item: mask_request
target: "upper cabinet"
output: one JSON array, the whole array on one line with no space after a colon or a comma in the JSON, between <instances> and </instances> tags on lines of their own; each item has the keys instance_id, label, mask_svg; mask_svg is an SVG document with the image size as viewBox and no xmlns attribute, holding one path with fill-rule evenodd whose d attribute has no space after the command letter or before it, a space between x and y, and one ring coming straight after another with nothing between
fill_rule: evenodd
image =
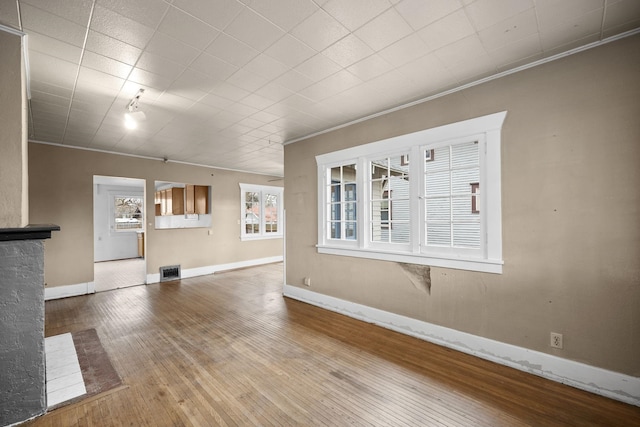
<instances>
[{"instance_id":1,"label":"upper cabinet","mask_svg":"<svg viewBox=\"0 0 640 427\"><path fill-rule=\"evenodd\" d=\"M190 184L185 185L185 214L209 214L209 188L210 187Z\"/></svg>"},{"instance_id":2,"label":"upper cabinet","mask_svg":"<svg viewBox=\"0 0 640 427\"><path fill-rule=\"evenodd\" d=\"M211 186L159 181L155 181L155 221L156 229L174 228L199 228L211 226Z\"/></svg>"},{"instance_id":3,"label":"upper cabinet","mask_svg":"<svg viewBox=\"0 0 640 427\"><path fill-rule=\"evenodd\" d=\"M170 188L156 191L155 198L156 210L156 215L180 215L185 214L185 204L184 200L185 189L178 187L172 187Z\"/></svg>"}]
</instances>

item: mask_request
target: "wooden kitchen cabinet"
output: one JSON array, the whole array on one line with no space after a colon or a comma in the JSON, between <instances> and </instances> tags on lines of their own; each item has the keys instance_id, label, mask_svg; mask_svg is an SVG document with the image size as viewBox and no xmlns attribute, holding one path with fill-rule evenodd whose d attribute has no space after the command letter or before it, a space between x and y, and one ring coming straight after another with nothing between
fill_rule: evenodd
<instances>
[{"instance_id":1,"label":"wooden kitchen cabinet","mask_svg":"<svg viewBox=\"0 0 640 427\"><path fill-rule=\"evenodd\" d=\"M160 215L183 215L185 212L185 200L184 202L185 195L184 188L177 187L173 187L165 190L158 191L160 200L159 207ZM158 204L156 204L156 215L158 211Z\"/></svg>"},{"instance_id":2,"label":"wooden kitchen cabinet","mask_svg":"<svg viewBox=\"0 0 640 427\"><path fill-rule=\"evenodd\" d=\"M185 214L195 214L195 185L187 184L185 187Z\"/></svg>"},{"instance_id":3,"label":"wooden kitchen cabinet","mask_svg":"<svg viewBox=\"0 0 640 427\"><path fill-rule=\"evenodd\" d=\"M184 188L174 187L169 189L171 202L171 209L167 209L170 215L183 215L185 212L184 200L185 200L184 192Z\"/></svg>"},{"instance_id":4,"label":"wooden kitchen cabinet","mask_svg":"<svg viewBox=\"0 0 640 427\"><path fill-rule=\"evenodd\" d=\"M189 184L186 184L186 193L185 198L186 202L185 211L188 214L209 214L209 205L208 201L209 193L209 187Z\"/></svg>"},{"instance_id":5,"label":"wooden kitchen cabinet","mask_svg":"<svg viewBox=\"0 0 640 427\"><path fill-rule=\"evenodd\" d=\"M161 216L162 214L162 192L160 191L156 191L155 194L155 202L154 200L155 208L155 215L157 216Z\"/></svg>"}]
</instances>

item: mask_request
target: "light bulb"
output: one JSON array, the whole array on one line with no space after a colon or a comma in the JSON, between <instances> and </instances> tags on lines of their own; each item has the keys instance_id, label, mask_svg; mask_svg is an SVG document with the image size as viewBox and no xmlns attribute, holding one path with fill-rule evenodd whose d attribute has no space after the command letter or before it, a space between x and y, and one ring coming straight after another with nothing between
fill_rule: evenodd
<instances>
[{"instance_id":1,"label":"light bulb","mask_svg":"<svg viewBox=\"0 0 640 427\"><path fill-rule=\"evenodd\" d=\"M137 127L137 122L133 119L129 113L125 113L125 127L128 129L136 129Z\"/></svg>"}]
</instances>

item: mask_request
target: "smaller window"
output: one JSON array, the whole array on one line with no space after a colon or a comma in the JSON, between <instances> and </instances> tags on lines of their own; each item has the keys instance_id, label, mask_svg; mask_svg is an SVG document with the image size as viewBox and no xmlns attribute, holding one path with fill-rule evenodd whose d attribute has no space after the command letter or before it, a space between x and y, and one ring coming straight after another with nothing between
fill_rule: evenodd
<instances>
[{"instance_id":1,"label":"smaller window","mask_svg":"<svg viewBox=\"0 0 640 427\"><path fill-rule=\"evenodd\" d=\"M282 195L283 189L279 187L264 186L244 184L240 184L241 192L241 240L261 239L282 237Z\"/></svg>"},{"instance_id":2,"label":"smaller window","mask_svg":"<svg viewBox=\"0 0 640 427\"><path fill-rule=\"evenodd\" d=\"M121 196L116 196L114 199L114 208L115 230L118 231L134 231L142 229L143 213L143 197Z\"/></svg>"},{"instance_id":3,"label":"smaller window","mask_svg":"<svg viewBox=\"0 0 640 427\"><path fill-rule=\"evenodd\" d=\"M355 182L356 172L356 164L348 164L337 166L331 168L328 185L328 190L331 196L328 202L329 214L328 239L343 241L347 240L354 241L357 239L357 187Z\"/></svg>"}]
</instances>

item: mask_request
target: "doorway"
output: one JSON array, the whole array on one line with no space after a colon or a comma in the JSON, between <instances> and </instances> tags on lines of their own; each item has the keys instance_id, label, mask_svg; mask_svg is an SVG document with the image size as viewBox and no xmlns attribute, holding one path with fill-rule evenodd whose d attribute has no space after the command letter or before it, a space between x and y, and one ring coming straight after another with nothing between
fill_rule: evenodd
<instances>
[{"instance_id":1,"label":"doorway","mask_svg":"<svg viewBox=\"0 0 640 427\"><path fill-rule=\"evenodd\" d=\"M133 178L101 176L97 175L93 178L94 202L94 277L95 291L99 292L137 285L146 284L145 233L146 229L145 214L146 210L145 201L145 180Z\"/></svg>"}]
</instances>

